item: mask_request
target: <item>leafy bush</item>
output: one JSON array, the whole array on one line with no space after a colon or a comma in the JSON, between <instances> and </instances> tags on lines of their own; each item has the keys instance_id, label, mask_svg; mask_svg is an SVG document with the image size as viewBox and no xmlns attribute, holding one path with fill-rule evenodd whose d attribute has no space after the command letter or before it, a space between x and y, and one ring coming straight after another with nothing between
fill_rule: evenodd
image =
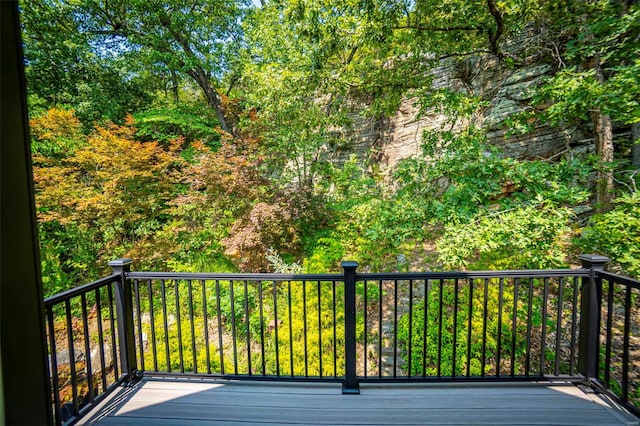
<instances>
[{"instance_id":1,"label":"leafy bush","mask_svg":"<svg viewBox=\"0 0 640 426\"><path fill-rule=\"evenodd\" d=\"M446 225L443 236L436 242L440 261L447 267L456 269L460 268L479 269L539 269L567 265L566 253L571 230L570 221L574 213L568 208L556 207L548 203L537 204L489 215L485 215L466 225L454 224Z\"/></svg>"},{"instance_id":2,"label":"leafy bush","mask_svg":"<svg viewBox=\"0 0 640 426\"><path fill-rule=\"evenodd\" d=\"M589 193L586 187L590 168L585 162L578 159L565 159L554 163L542 160L525 161L507 157L497 149L488 145L484 131L472 127L459 134L448 132L434 132L425 134L424 158L413 158L402 161L394 175L399 184L398 194L422 204L432 222L442 224L465 222L473 219L480 214L485 214L488 208L510 208L543 199L560 205L572 205L587 201Z\"/></svg>"},{"instance_id":3,"label":"leafy bush","mask_svg":"<svg viewBox=\"0 0 640 426\"><path fill-rule=\"evenodd\" d=\"M615 207L609 212L592 216L588 225L583 229L582 234L576 241L577 245L585 252L593 252L610 257L616 266L623 269L627 273L634 276L640 276L640 196L637 192L620 197L614 201Z\"/></svg>"},{"instance_id":4,"label":"leafy bush","mask_svg":"<svg viewBox=\"0 0 640 426\"><path fill-rule=\"evenodd\" d=\"M293 253L297 250L298 238L296 230L292 223L291 212L284 207L276 204L258 202L248 214L238 219L233 225L230 232L231 235L222 242L226 249L225 254L236 261L241 271L267 271L271 265L267 257L269 250L273 248L279 251Z\"/></svg>"},{"instance_id":5,"label":"leafy bush","mask_svg":"<svg viewBox=\"0 0 640 426\"><path fill-rule=\"evenodd\" d=\"M344 258L344 248L341 241L330 237L325 237L317 239L312 255L304 259L304 271L307 273L325 273L339 271L340 263Z\"/></svg>"},{"instance_id":6,"label":"leafy bush","mask_svg":"<svg viewBox=\"0 0 640 426\"><path fill-rule=\"evenodd\" d=\"M335 368L338 375L344 374L344 311L343 305L344 293L342 285L335 288L336 306L333 305L333 297L332 282L309 282L305 284L298 282L283 283L277 284L278 303L277 332L278 355L276 358L276 327L271 327L265 337L268 350L266 356L267 374L275 374L279 370L282 375L294 374L298 376L305 375L313 376L324 375L332 376ZM272 305L267 311L274 314ZM334 350L337 355L334 365Z\"/></svg>"},{"instance_id":7,"label":"leafy bush","mask_svg":"<svg viewBox=\"0 0 640 426\"><path fill-rule=\"evenodd\" d=\"M52 108L36 116L30 120L30 124L32 136L31 147L34 156L41 161L47 159L59 159L71 155L75 149L79 148L86 143L86 137L82 132L82 124L76 117L74 111L57 108Z\"/></svg>"},{"instance_id":8,"label":"leafy bush","mask_svg":"<svg viewBox=\"0 0 640 426\"><path fill-rule=\"evenodd\" d=\"M186 145L198 140L215 150L220 146L220 134L216 130L217 121L211 109L202 106L179 104L169 108L155 108L133 114L137 130L136 138L147 141L157 141L167 146L171 141L182 138Z\"/></svg>"}]
</instances>

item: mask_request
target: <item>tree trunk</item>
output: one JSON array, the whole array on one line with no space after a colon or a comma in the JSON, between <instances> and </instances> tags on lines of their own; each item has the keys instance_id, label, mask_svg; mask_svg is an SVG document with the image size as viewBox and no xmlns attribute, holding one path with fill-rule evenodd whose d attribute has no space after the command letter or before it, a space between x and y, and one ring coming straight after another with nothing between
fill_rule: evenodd
<instances>
[{"instance_id":1,"label":"tree trunk","mask_svg":"<svg viewBox=\"0 0 640 426\"><path fill-rule=\"evenodd\" d=\"M599 165L597 173L596 192L596 212L600 213L608 211L611 203L614 186L614 178L611 164L614 158L612 123L609 115L601 113L600 110L594 110L591 114L594 127L594 133L596 145L596 152L599 158Z\"/></svg>"},{"instance_id":2,"label":"tree trunk","mask_svg":"<svg viewBox=\"0 0 640 426\"><path fill-rule=\"evenodd\" d=\"M631 164L633 168L640 168L640 123L636 123L631 126L631 140L632 144L631 153Z\"/></svg>"},{"instance_id":3,"label":"tree trunk","mask_svg":"<svg viewBox=\"0 0 640 426\"><path fill-rule=\"evenodd\" d=\"M614 179L612 165L614 158L613 133L612 122L610 116L602 112L599 105L594 105L590 113L593 126L596 151L599 160L598 165L596 187L596 212L601 213L609 210L611 204L614 186ZM600 56L597 54L586 61L585 67L594 71L596 78L599 83L603 84L605 80L600 62Z\"/></svg>"},{"instance_id":4,"label":"tree trunk","mask_svg":"<svg viewBox=\"0 0 640 426\"><path fill-rule=\"evenodd\" d=\"M172 70L171 73L172 93L174 100L175 103L179 103L179 95L178 84L178 80L176 72Z\"/></svg>"},{"instance_id":5,"label":"tree trunk","mask_svg":"<svg viewBox=\"0 0 640 426\"><path fill-rule=\"evenodd\" d=\"M219 96L215 88L214 88L208 83L208 87L203 89L207 98L207 101L210 107L214 108L215 111L220 122L221 127L224 131L228 133L233 134L233 132L226 120Z\"/></svg>"},{"instance_id":6,"label":"tree trunk","mask_svg":"<svg viewBox=\"0 0 640 426\"><path fill-rule=\"evenodd\" d=\"M216 90L211 84L207 74L203 69L198 67L197 69L187 71L187 74L196 81L196 82L203 91L207 100L208 105L215 110L222 129L228 133L233 134L232 130L227 121L224 114L219 95Z\"/></svg>"}]
</instances>

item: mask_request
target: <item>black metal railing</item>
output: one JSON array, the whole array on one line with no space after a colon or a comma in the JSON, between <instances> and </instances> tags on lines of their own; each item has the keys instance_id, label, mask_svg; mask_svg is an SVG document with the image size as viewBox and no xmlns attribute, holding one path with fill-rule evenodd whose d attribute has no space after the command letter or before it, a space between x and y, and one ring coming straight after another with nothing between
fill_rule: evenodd
<instances>
[{"instance_id":1,"label":"black metal railing","mask_svg":"<svg viewBox=\"0 0 640 426\"><path fill-rule=\"evenodd\" d=\"M343 274L310 275L131 272L129 258L111 262L114 274L106 278L46 299L52 392L57 422L74 421L119 384L130 382L143 375L198 376L261 380L333 381L342 383L344 393L359 393L359 382L392 381L463 381L565 380L588 383L607 391L634 414L640 414L640 397L637 383L640 363L640 282L602 271L607 260L599 256L581 256L583 269L426 273L359 274L356 262L343 262Z\"/></svg>"},{"instance_id":2,"label":"black metal railing","mask_svg":"<svg viewBox=\"0 0 640 426\"><path fill-rule=\"evenodd\" d=\"M624 277L602 271L597 274L600 307L598 356L596 380L599 387L620 400L628 408L638 415L640 411L640 282Z\"/></svg>"},{"instance_id":3,"label":"black metal railing","mask_svg":"<svg viewBox=\"0 0 640 426\"><path fill-rule=\"evenodd\" d=\"M49 370L55 421L60 424L71 418L77 417L123 382L120 366L121 352L117 343L120 324L117 320L116 314L119 295L115 288L120 279L120 275L114 274L99 280L67 291L46 299L44 303L47 323L47 338L49 353Z\"/></svg>"},{"instance_id":4,"label":"black metal railing","mask_svg":"<svg viewBox=\"0 0 640 426\"><path fill-rule=\"evenodd\" d=\"M575 270L465 272L414 274L364 274L359 277L364 280L364 346L369 348L366 355L361 353L363 368L359 378L371 380L408 379L421 381L426 380L556 379L560 378L579 380L577 347L580 318L578 310L580 278L587 276L588 270Z\"/></svg>"},{"instance_id":5,"label":"black metal railing","mask_svg":"<svg viewBox=\"0 0 640 426\"><path fill-rule=\"evenodd\" d=\"M231 378L309 380L338 380L344 376L344 287L342 275L229 274L158 273L132 272L130 276L134 302L134 328L136 352L141 370L158 374L179 374L217 376Z\"/></svg>"}]
</instances>

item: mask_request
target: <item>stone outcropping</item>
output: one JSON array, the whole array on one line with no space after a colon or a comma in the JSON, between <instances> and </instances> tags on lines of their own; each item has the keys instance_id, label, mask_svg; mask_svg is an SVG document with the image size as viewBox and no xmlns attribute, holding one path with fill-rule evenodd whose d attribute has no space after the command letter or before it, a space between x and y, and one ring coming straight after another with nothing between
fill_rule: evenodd
<instances>
[{"instance_id":1,"label":"stone outcropping","mask_svg":"<svg viewBox=\"0 0 640 426\"><path fill-rule=\"evenodd\" d=\"M487 57L478 59L455 62L442 66L434 71L433 88L449 88L453 90L463 90L485 100L488 106L469 120L456 122L454 128L459 128L471 122L484 126L490 143L502 149L505 155L520 159L555 158L567 150L579 148L593 151L594 141L589 128L562 128L536 123L534 132L522 134L513 131L508 120L516 114L531 109L533 89L555 73L552 65L537 63L516 69L509 69L493 58ZM351 125L338 130L346 145L328 148L328 154L332 161L339 163L354 155L364 164L376 164L384 175L388 175L402 159L422 155L422 139L424 130L451 129L451 118L435 110L419 111L418 98L404 99L397 111L390 117L376 118L362 115L368 101L362 100L351 100Z\"/></svg>"}]
</instances>

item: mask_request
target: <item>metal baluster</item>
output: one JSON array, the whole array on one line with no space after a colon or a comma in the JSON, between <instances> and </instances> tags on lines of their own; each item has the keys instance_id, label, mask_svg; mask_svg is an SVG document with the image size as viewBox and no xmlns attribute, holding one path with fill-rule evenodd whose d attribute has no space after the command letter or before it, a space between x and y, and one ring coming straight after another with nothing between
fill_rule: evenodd
<instances>
[{"instance_id":1,"label":"metal baluster","mask_svg":"<svg viewBox=\"0 0 640 426\"><path fill-rule=\"evenodd\" d=\"M337 285L336 281L332 281L332 296L333 318L333 360L334 372L333 376L337 378L337 332L336 327L337 329L336 322L337 322L336 315L336 285Z\"/></svg>"},{"instance_id":2,"label":"metal baluster","mask_svg":"<svg viewBox=\"0 0 640 426\"><path fill-rule=\"evenodd\" d=\"M437 365L437 376L441 377L442 352L442 342L443 312L443 291L444 283L443 279L439 279L439 311L438 334L438 345L437 360L438 358Z\"/></svg>"},{"instance_id":3,"label":"metal baluster","mask_svg":"<svg viewBox=\"0 0 640 426\"><path fill-rule=\"evenodd\" d=\"M485 278L484 281L484 289L483 312L483 322L481 358L481 377L485 377L486 355L486 350L487 328L488 306L488 294L489 280Z\"/></svg>"},{"instance_id":4,"label":"metal baluster","mask_svg":"<svg viewBox=\"0 0 640 426\"><path fill-rule=\"evenodd\" d=\"M575 357L576 339L577 317L578 295L578 277L574 277L573 282L572 312L571 334L570 349L570 375L573 376L575 375Z\"/></svg>"},{"instance_id":5,"label":"metal baluster","mask_svg":"<svg viewBox=\"0 0 640 426\"><path fill-rule=\"evenodd\" d=\"M280 369L279 346L279 327L277 295L277 282L273 281L273 293L274 315L274 321L275 343L276 370L276 376L279 377L280 375Z\"/></svg>"},{"instance_id":6,"label":"metal baluster","mask_svg":"<svg viewBox=\"0 0 640 426\"><path fill-rule=\"evenodd\" d=\"M625 294L624 317L623 351L622 355L623 359L622 368L622 400L626 402L629 400L629 363L630 341L630 336L631 330L630 326L631 312L631 296L632 288L628 283L625 287L626 291Z\"/></svg>"},{"instance_id":7,"label":"metal baluster","mask_svg":"<svg viewBox=\"0 0 640 426\"><path fill-rule=\"evenodd\" d=\"M113 356L112 357L114 368L114 381L119 381L119 355L118 357L119 350L116 344L116 329L114 319L114 311L113 288L113 283L108 285L107 290L109 306L110 320L110 328L111 334L112 352Z\"/></svg>"},{"instance_id":8,"label":"metal baluster","mask_svg":"<svg viewBox=\"0 0 640 426\"><path fill-rule=\"evenodd\" d=\"M225 374L224 359L224 352L222 332L221 310L220 291L220 285L219 280L215 280L216 300L217 329L218 339L219 352L220 362L220 372L223 376Z\"/></svg>"},{"instance_id":9,"label":"metal baluster","mask_svg":"<svg viewBox=\"0 0 640 426\"><path fill-rule=\"evenodd\" d=\"M259 308L260 335L261 349L261 366L262 376L266 376L265 355L264 325L263 300L263 291L262 282L260 279L258 282Z\"/></svg>"},{"instance_id":10,"label":"metal baluster","mask_svg":"<svg viewBox=\"0 0 640 426\"><path fill-rule=\"evenodd\" d=\"M144 350L144 343L142 339L143 335L142 330L141 302L139 286L139 280L136 279L134 282L134 288L136 303L136 312L138 335L140 366L142 371L145 371Z\"/></svg>"},{"instance_id":11,"label":"metal baluster","mask_svg":"<svg viewBox=\"0 0 640 426\"><path fill-rule=\"evenodd\" d=\"M514 296L513 305L511 345L510 374L511 378L515 376L515 366L516 344L517 329L518 319L518 309L519 283L519 279L515 277L514 282Z\"/></svg>"},{"instance_id":12,"label":"metal baluster","mask_svg":"<svg viewBox=\"0 0 640 426\"><path fill-rule=\"evenodd\" d=\"M456 369L457 353L457 335L458 327L457 323L458 317L458 312L459 294L458 296L459 288L459 279L455 277L454 282L454 306L453 329L452 357L452 370L451 377L457 377Z\"/></svg>"},{"instance_id":13,"label":"metal baluster","mask_svg":"<svg viewBox=\"0 0 640 426\"><path fill-rule=\"evenodd\" d=\"M322 333L322 317L321 294L321 283L319 280L317 283L317 288L318 304L317 302L318 310L318 344L319 366L319 376L323 378L323 370ZM366 341L366 333L365 335L365 343ZM366 298L365 300L365 307L366 305ZM365 357L365 364L366 362L366 355ZM365 327L365 334L366 332L366 326ZM366 324L366 319L364 323ZM365 345L366 348L366 342Z\"/></svg>"},{"instance_id":14,"label":"metal baluster","mask_svg":"<svg viewBox=\"0 0 640 426\"><path fill-rule=\"evenodd\" d=\"M426 376L427 354L428 336L428 319L429 305L428 300L429 286L429 282L426 278L424 281L424 302L423 325L423 337L422 360L422 377L425 378Z\"/></svg>"},{"instance_id":15,"label":"metal baluster","mask_svg":"<svg viewBox=\"0 0 640 426\"><path fill-rule=\"evenodd\" d=\"M164 278L161 281L161 289L162 311L163 315L164 335L165 352L166 362L166 368L167 372L171 372L171 363L169 347L169 333L168 320L166 298L166 284Z\"/></svg>"},{"instance_id":16,"label":"metal baluster","mask_svg":"<svg viewBox=\"0 0 640 426\"><path fill-rule=\"evenodd\" d=\"M393 280L394 290L394 302L393 306L394 312L394 321L393 328L394 332L393 337L393 378L395 379L397 376L397 337L398 315L398 280Z\"/></svg>"},{"instance_id":17,"label":"metal baluster","mask_svg":"<svg viewBox=\"0 0 640 426\"><path fill-rule=\"evenodd\" d=\"M74 343L72 319L69 299L65 299L65 311L67 334L67 339L69 359L71 382L72 385L73 413L76 417L79 412L78 389L75 352L74 347Z\"/></svg>"},{"instance_id":18,"label":"metal baluster","mask_svg":"<svg viewBox=\"0 0 640 426\"><path fill-rule=\"evenodd\" d=\"M192 361L192 365L193 371L196 375L198 372L198 367L197 362L195 330L194 317L193 300L193 296L192 281L187 279L188 293L188 299L189 317L191 337Z\"/></svg>"},{"instance_id":19,"label":"metal baluster","mask_svg":"<svg viewBox=\"0 0 640 426\"><path fill-rule=\"evenodd\" d=\"M238 376L237 348L236 323L235 303L234 288L234 282L230 280L230 293L232 324L232 338L233 354L234 374Z\"/></svg>"},{"instance_id":20,"label":"metal baluster","mask_svg":"<svg viewBox=\"0 0 640 426\"><path fill-rule=\"evenodd\" d=\"M413 316L413 280L409 280L409 323L407 348L406 351L408 355L407 370L408 377L411 377L412 357L412 346ZM424 358L423 361L424 364Z\"/></svg>"},{"instance_id":21,"label":"metal baluster","mask_svg":"<svg viewBox=\"0 0 640 426\"><path fill-rule=\"evenodd\" d=\"M546 334L548 315L548 307L547 309L548 302L549 286L548 279L546 276L543 280L544 289L543 302L542 306L543 310L542 319L541 342L540 365L540 376L544 376L545 372L546 364Z\"/></svg>"},{"instance_id":22,"label":"metal baluster","mask_svg":"<svg viewBox=\"0 0 640 426\"><path fill-rule=\"evenodd\" d=\"M532 322L533 288L533 279L529 279L528 306L527 328L526 339L526 350L525 371L525 375L528 376L530 375L531 344Z\"/></svg>"},{"instance_id":23,"label":"metal baluster","mask_svg":"<svg viewBox=\"0 0 640 426\"><path fill-rule=\"evenodd\" d=\"M473 288L474 282L473 278L468 280L469 294L469 302L467 332L467 342L466 365L466 376L468 377L470 376L471 360L471 347L472 343L471 339L472 329L473 303Z\"/></svg>"},{"instance_id":24,"label":"metal baluster","mask_svg":"<svg viewBox=\"0 0 640 426\"><path fill-rule=\"evenodd\" d=\"M158 370L157 341L156 336L155 324L154 302L150 278L147 282L147 291L149 304L150 318L151 335L152 347L153 359L154 371L157 372Z\"/></svg>"},{"instance_id":25,"label":"metal baluster","mask_svg":"<svg viewBox=\"0 0 640 426\"><path fill-rule=\"evenodd\" d=\"M563 297L564 278L560 276L559 280L558 303L558 309L556 321L556 345L555 350L556 354L555 361L555 367L554 372L556 376L560 376L560 370L561 336L563 331L562 324L563 301Z\"/></svg>"},{"instance_id":26,"label":"metal baluster","mask_svg":"<svg viewBox=\"0 0 640 426\"><path fill-rule=\"evenodd\" d=\"M500 377L501 373L501 369L502 331L503 300L504 284L504 278L500 276L499 283L499 296L498 303L499 301L498 311L498 328L497 332L496 365L496 376Z\"/></svg>"},{"instance_id":27,"label":"metal baluster","mask_svg":"<svg viewBox=\"0 0 640 426\"><path fill-rule=\"evenodd\" d=\"M308 357L307 336L308 331L307 328L307 308L306 285L306 281L302 281L303 305L303 338L304 360L304 376L308 378Z\"/></svg>"},{"instance_id":28,"label":"metal baluster","mask_svg":"<svg viewBox=\"0 0 640 426\"><path fill-rule=\"evenodd\" d=\"M208 318L207 303L206 284L206 280L201 280L201 287L203 310L204 336L205 336L205 346L206 362L207 374L211 374L210 342L209 337Z\"/></svg>"},{"instance_id":29,"label":"metal baluster","mask_svg":"<svg viewBox=\"0 0 640 426\"><path fill-rule=\"evenodd\" d=\"M382 314L383 292L383 284L382 280L379 280L378 285L379 302L378 305L378 319L379 317L378 326L378 377L381 378L382 376L382 332L383 318Z\"/></svg>"},{"instance_id":30,"label":"metal baluster","mask_svg":"<svg viewBox=\"0 0 640 426\"><path fill-rule=\"evenodd\" d=\"M106 367L105 363L104 340L103 326L102 321L100 289L95 289L96 303L97 311L97 320L98 330L99 346L101 369L101 375L103 392L106 392L107 386Z\"/></svg>"},{"instance_id":31,"label":"metal baluster","mask_svg":"<svg viewBox=\"0 0 640 426\"><path fill-rule=\"evenodd\" d=\"M604 379L605 385L610 388L611 354L612 347L613 315L613 309L614 287L613 282L607 280L608 291L607 292L607 314L606 337L605 356Z\"/></svg>"},{"instance_id":32,"label":"metal baluster","mask_svg":"<svg viewBox=\"0 0 640 426\"><path fill-rule=\"evenodd\" d=\"M87 394L89 402L93 402L94 398L93 381L93 375L91 363L91 354L89 330L89 326L88 322L86 294L84 292L81 296L81 307L84 337L86 371L87 377L87 381L88 389Z\"/></svg>"},{"instance_id":33,"label":"metal baluster","mask_svg":"<svg viewBox=\"0 0 640 426\"><path fill-rule=\"evenodd\" d=\"M292 317L292 302L291 285L291 281L288 281L288 312L289 338L290 370L289 369L291 378L294 376L293 354L293 350Z\"/></svg>"},{"instance_id":34,"label":"metal baluster","mask_svg":"<svg viewBox=\"0 0 640 426\"><path fill-rule=\"evenodd\" d=\"M248 374L252 376L251 344L250 321L249 303L248 292L248 283L245 279L243 284L244 292L244 311L246 330L247 351L247 355L248 361L247 360L248 368Z\"/></svg>"},{"instance_id":35,"label":"metal baluster","mask_svg":"<svg viewBox=\"0 0 640 426\"><path fill-rule=\"evenodd\" d=\"M181 320L180 309L179 284L177 278L174 282L175 302L176 312L177 334L178 342L179 362L180 372L183 373L185 372L184 366L183 345L182 333Z\"/></svg>"}]
</instances>

